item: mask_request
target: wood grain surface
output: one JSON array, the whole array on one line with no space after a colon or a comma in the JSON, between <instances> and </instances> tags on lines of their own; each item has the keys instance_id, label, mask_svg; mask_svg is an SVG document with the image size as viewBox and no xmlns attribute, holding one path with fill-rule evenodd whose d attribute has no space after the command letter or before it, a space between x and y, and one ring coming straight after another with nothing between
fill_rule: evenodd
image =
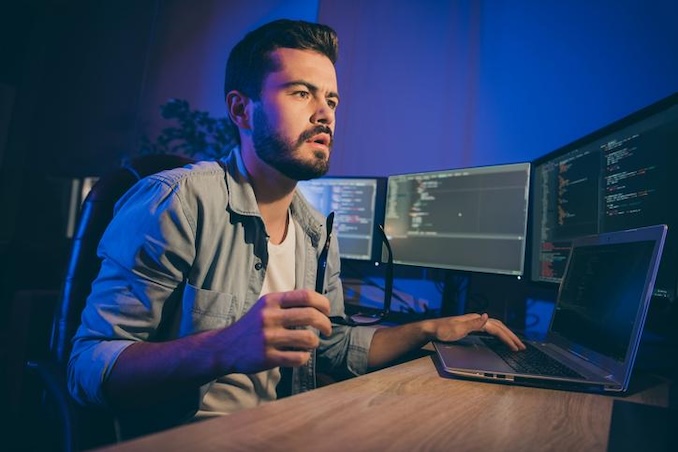
<instances>
[{"instance_id":1,"label":"wood grain surface","mask_svg":"<svg viewBox=\"0 0 678 452\"><path fill-rule=\"evenodd\" d=\"M273 451L519 451L606 451L614 396L610 396L477 382L446 378L439 374L433 356L425 356L415 360L235 414L188 425L100 450L124 452L156 450L169 452L174 451L258 450ZM668 396L668 382L655 378L647 378L641 381L624 400L666 407Z\"/></svg>"}]
</instances>

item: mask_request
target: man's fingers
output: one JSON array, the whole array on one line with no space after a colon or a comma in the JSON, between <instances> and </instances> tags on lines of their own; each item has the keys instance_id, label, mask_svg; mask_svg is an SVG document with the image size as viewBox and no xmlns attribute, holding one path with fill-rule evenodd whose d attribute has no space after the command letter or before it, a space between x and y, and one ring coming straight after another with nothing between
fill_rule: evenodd
<instances>
[{"instance_id":1,"label":"man's fingers","mask_svg":"<svg viewBox=\"0 0 678 452\"><path fill-rule=\"evenodd\" d=\"M270 365L273 367L297 367L306 364L310 358L311 352L307 350L272 350L269 355Z\"/></svg>"},{"instance_id":2,"label":"man's fingers","mask_svg":"<svg viewBox=\"0 0 678 452\"><path fill-rule=\"evenodd\" d=\"M316 329L321 333L326 336L331 334L332 330L331 322L328 317L330 309L329 300L325 297L312 291L306 290L297 290L288 292L272 293L265 295L265 302L268 307L265 311L265 324L270 327L281 326L285 328L312 327Z\"/></svg>"},{"instance_id":3,"label":"man's fingers","mask_svg":"<svg viewBox=\"0 0 678 452\"><path fill-rule=\"evenodd\" d=\"M288 329L281 328L269 331L267 334L267 343L269 347L280 350L308 350L316 348L319 346L319 338L316 332L310 328L296 329Z\"/></svg>"},{"instance_id":4,"label":"man's fingers","mask_svg":"<svg viewBox=\"0 0 678 452\"><path fill-rule=\"evenodd\" d=\"M487 314L469 313L461 315L457 316L454 316L454 319L459 320L465 322L474 322L481 321L484 317L485 321L487 318Z\"/></svg>"},{"instance_id":5,"label":"man's fingers","mask_svg":"<svg viewBox=\"0 0 678 452\"><path fill-rule=\"evenodd\" d=\"M525 346L521 340L505 325L501 321L494 319L489 319L486 323L483 329L488 333L496 336L510 347L514 351L525 349Z\"/></svg>"},{"instance_id":6,"label":"man's fingers","mask_svg":"<svg viewBox=\"0 0 678 452\"><path fill-rule=\"evenodd\" d=\"M280 322L282 327L292 329L297 328L312 327L316 329L326 336L332 333L332 326L331 322L327 316L322 314L313 308L291 308L283 310L279 313L281 317Z\"/></svg>"},{"instance_id":7,"label":"man's fingers","mask_svg":"<svg viewBox=\"0 0 678 452\"><path fill-rule=\"evenodd\" d=\"M465 314L459 317L464 323L468 328L467 334L474 331L485 331L485 327L488 322L488 315L484 313L485 314Z\"/></svg>"},{"instance_id":8,"label":"man's fingers","mask_svg":"<svg viewBox=\"0 0 678 452\"><path fill-rule=\"evenodd\" d=\"M516 351L525 349L525 346L521 340L502 322L496 319L491 319L485 312L481 315L477 314L467 314L460 316L470 328L468 332L475 331L481 331L496 336L510 347L511 349Z\"/></svg>"},{"instance_id":9,"label":"man's fingers","mask_svg":"<svg viewBox=\"0 0 678 452\"><path fill-rule=\"evenodd\" d=\"M275 297L280 307L286 309L296 307L309 307L314 308L322 313L326 316L328 316L330 312L330 304L328 298L313 291L304 289L305 290L297 290L267 295L270 297Z\"/></svg>"}]
</instances>

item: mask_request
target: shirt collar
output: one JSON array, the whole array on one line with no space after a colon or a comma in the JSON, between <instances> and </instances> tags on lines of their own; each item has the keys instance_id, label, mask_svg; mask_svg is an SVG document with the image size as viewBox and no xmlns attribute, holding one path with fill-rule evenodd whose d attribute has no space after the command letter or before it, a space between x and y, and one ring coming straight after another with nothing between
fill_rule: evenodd
<instances>
[{"instance_id":1,"label":"shirt collar","mask_svg":"<svg viewBox=\"0 0 678 452\"><path fill-rule=\"evenodd\" d=\"M226 183L229 194L228 198L229 208L236 213L242 215L261 217L254 192L239 149L235 147L229 154L221 159L222 166L225 170ZM309 236L316 247L319 242L325 219L322 215L312 208L299 192L295 190L291 206L291 213L293 218Z\"/></svg>"}]
</instances>

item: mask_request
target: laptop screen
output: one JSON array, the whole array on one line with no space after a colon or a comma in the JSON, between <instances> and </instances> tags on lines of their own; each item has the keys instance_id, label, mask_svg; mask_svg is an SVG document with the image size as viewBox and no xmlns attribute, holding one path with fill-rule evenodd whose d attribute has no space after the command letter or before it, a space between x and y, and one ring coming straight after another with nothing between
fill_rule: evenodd
<instances>
[{"instance_id":1,"label":"laptop screen","mask_svg":"<svg viewBox=\"0 0 678 452\"><path fill-rule=\"evenodd\" d=\"M623 361L626 355L639 308L639 301L644 301L643 293L650 259L652 259L655 241L646 241L577 247L573 249L566 276L562 283L560 297L553 316L551 331L572 342L618 361Z\"/></svg>"}]
</instances>

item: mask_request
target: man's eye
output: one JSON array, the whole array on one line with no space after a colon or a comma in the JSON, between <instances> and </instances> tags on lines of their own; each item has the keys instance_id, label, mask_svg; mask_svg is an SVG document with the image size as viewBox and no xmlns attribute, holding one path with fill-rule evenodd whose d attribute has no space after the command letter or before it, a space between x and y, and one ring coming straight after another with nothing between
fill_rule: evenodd
<instances>
[{"instance_id":1,"label":"man's eye","mask_svg":"<svg viewBox=\"0 0 678 452\"><path fill-rule=\"evenodd\" d=\"M336 101L330 99L330 100L327 101L328 106L333 110L335 110L337 108L338 104Z\"/></svg>"},{"instance_id":2,"label":"man's eye","mask_svg":"<svg viewBox=\"0 0 678 452\"><path fill-rule=\"evenodd\" d=\"M309 97L310 95L311 94L307 91L298 91L293 94L301 98L305 99Z\"/></svg>"}]
</instances>

